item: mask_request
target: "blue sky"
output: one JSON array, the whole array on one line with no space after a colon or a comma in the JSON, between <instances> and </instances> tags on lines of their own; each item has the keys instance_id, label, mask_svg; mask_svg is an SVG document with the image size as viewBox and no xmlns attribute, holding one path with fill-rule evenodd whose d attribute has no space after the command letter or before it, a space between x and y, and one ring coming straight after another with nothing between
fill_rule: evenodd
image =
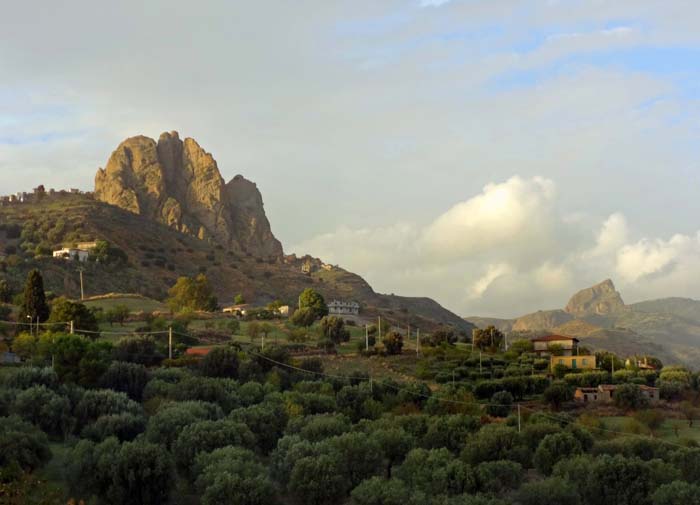
<instances>
[{"instance_id":1,"label":"blue sky","mask_svg":"<svg viewBox=\"0 0 700 505\"><path fill-rule=\"evenodd\" d=\"M95 172L124 137L176 129L213 153L226 179L240 172L259 183L274 230L288 251L316 254L362 274L380 291L431 296L457 312L506 315L563 304L570 291L609 276L617 280L630 300L669 295L700 296L700 268L695 269L700 183L700 3L688 1L580 0L323 1L202 2L196 9L183 0L143 4L134 0L107 5L81 0L59 5L32 0L6 6L0 24L0 193L36 186L91 188ZM480 233L457 244L436 233ZM618 237L599 245L606 224ZM495 216L482 207L483 201L502 207ZM491 245L485 249L468 245L474 241ZM435 250L439 243L459 253ZM533 226L529 219L546 222L546 227ZM476 223L465 207L484 220ZM548 247L531 247L533 239ZM526 229L516 234L513 222Z\"/></svg>"}]
</instances>

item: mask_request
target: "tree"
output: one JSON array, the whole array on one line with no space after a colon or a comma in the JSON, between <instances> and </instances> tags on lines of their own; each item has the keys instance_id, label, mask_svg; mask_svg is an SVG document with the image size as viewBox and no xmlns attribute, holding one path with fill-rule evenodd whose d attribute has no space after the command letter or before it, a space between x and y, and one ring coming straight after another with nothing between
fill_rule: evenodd
<instances>
[{"instance_id":1,"label":"tree","mask_svg":"<svg viewBox=\"0 0 700 505\"><path fill-rule=\"evenodd\" d=\"M338 503L348 490L347 483L341 470L339 460L329 455L324 454L317 457L304 457L296 461L292 470L288 487L290 492L298 497L301 503L307 503L311 505L322 505L326 503Z\"/></svg>"},{"instance_id":2,"label":"tree","mask_svg":"<svg viewBox=\"0 0 700 505\"><path fill-rule=\"evenodd\" d=\"M113 357L116 361L122 361L142 364L146 366L154 365L159 363L164 359L164 355L157 349L156 343L152 336L144 335L137 335L135 336L129 336L121 338L114 346Z\"/></svg>"},{"instance_id":3,"label":"tree","mask_svg":"<svg viewBox=\"0 0 700 505\"><path fill-rule=\"evenodd\" d=\"M622 384L617 387L613 394L613 399L616 406L621 409L632 410L644 407L648 404L648 400L644 396L639 386L632 384Z\"/></svg>"},{"instance_id":4,"label":"tree","mask_svg":"<svg viewBox=\"0 0 700 505\"><path fill-rule=\"evenodd\" d=\"M125 393L117 392L110 390L87 390L79 401L75 408L75 415L77 419L78 427L81 428L96 421L102 416L126 413L134 415L143 415L143 410L141 405L129 399Z\"/></svg>"},{"instance_id":5,"label":"tree","mask_svg":"<svg viewBox=\"0 0 700 505\"><path fill-rule=\"evenodd\" d=\"M199 274L196 278L181 277L177 280L175 285L168 291L169 297L167 301L170 308L173 312L179 312L185 310L190 310L215 311L218 305L218 301L214 294L207 278L205 274Z\"/></svg>"},{"instance_id":6,"label":"tree","mask_svg":"<svg viewBox=\"0 0 700 505\"><path fill-rule=\"evenodd\" d=\"M267 472L265 466L258 462L255 454L248 450L240 447L227 446L208 453L201 453L195 458L194 474L198 476L196 480L196 487L202 496L202 505L266 505L276 503L274 486L267 476Z\"/></svg>"},{"instance_id":7,"label":"tree","mask_svg":"<svg viewBox=\"0 0 700 505\"><path fill-rule=\"evenodd\" d=\"M696 419L700 413L696 407L694 406L692 402L688 401L684 401L680 403L680 409L684 416L688 422L688 427L692 429L693 425L694 419Z\"/></svg>"},{"instance_id":8,"label":"tree","mask_svg":"<svg viewBox=\"0 0 700 505\"><path fill-rule=\"evenodd\" d=\"M353 505L405 505L410 502L412 492L402 481L396 479L386 480L378 477L374 477L364 481L352 491L351 496Z\"/></svg>"},{"instance_id":9,"label":"tree","mask_svg":"<svg viewBox=\"0 0 700 505\"><path fill-rule=\"evenodd\" d=\"M234 298L234 304L237 305L241 305L246 303L245 299L243 295L239 293Z\"/></svg>"},{"instance_id":10,"label":"tree","mask_svg":"<svg viewBox=\"0 0 700 505\"><path fill-rule=\"evenodd\" d=\"M501 391L496 393L491 398L490 403L487 407L488 414L495 417L506 417L510 414L514 400L513 395L507 391Z\"/></svg>"},{"instance_id":11,"label":"tree","mask_svg":"<svg viewBox=\"0 0 700 505\"><path fill-rule=\"evenodd\" d=\"M105 318L112 326L115 322L123 326L125 321L127 320L130 314L129 308L125 305L120 304L115 306L108 310L105 314Z\"/></svg>"},{"instance_id":12,"label":"tree","mask_svg":"<svg viewBox=\"0 0 700 505\"><path fill-rule=\"evenodd\" d=\"M248 322L247 330L247 334L251 342L253 342L259 338L261 333L261 326L259 322L255 321Z\"/></svg>"},{"instance_id":13,"label":"tree","mask_svg":"<svg viewBox=\"0 0 700 505\"><path fill-rule=\"evenodd\" d=\"M343 342L347 342L350 338L350 333L345 327L345 322L342 317L332 316L326 316L321 321L321 331L323 336L328 338L336 344L339 344Z\"/></svg>"},{"instance_id":14,"label":"tree","mask_svg":"<svg viewBox=\"0 0 700 505\"><path fill-rule=\"evenodd\" d=\"M233 318L232 318L225 323L225 327L231 334L233 336L237 335L240 330L240 323L237 319Z\"/></svg>"},{"instance_id":15,"label":"tree","mask_svg":"<svg viewBox=\"0 0 700 505\"><path fill-rule=\"evenodd\" d=\"M506 460L484 462L477 466L476 471L477 486L481 492L488 493L498 493L507 490L517 489L521 484L525 473L522 466L518 463Z\"/></svg>"},{"instance_id":16,"label":"tree","mask_svg":"<svg viewBox=\"0 0 700 505\"><path fill-rule=\"evenodd\" d=\"M386 476L389 480L392 476L392 471L393 467L399 464L413 447L415 442L414 438L402 428L387 428L373 431L370 436L379 444L384 456L386 467Z\"/></svg>"},{"instance_id":17,"label":"tree","mask_svg":"<svg viewBox=\"0 0 700 505\"><path fill-rule=\"evenodd\" d=\"M483 350L487 348L494 350L500 348L505 339L503 332L502 332L492 325L484 329L473 329L472 342L474 346Z\"/></svg>"},{"instance_id":18,"label":"tree","mask_svg":"<svg viewBox=\"0 0 700 505\"><path fill-rule=\"evenodd\" d=\"M11 303L14 294L8 282L4 279L0 279L0 303Z\"/></svg>"},{"instance_id":19,"label":"tree","mask_svg":"<svg viewBox=\"0 0 700 505\"><path fill-rule=\"evenodd\" d=\"M520 489L518 493L518 502L522 505L580 505L581 501L580 497L574 485L563 479L559 478L550 478L544 480L526 483ZM609 503L617 503L612 501Z\"/></svg>"},{"instance_id":20,"label":"tree","mask_svg":"<svg viewBox=\"0 0 700 505\"><path fill-rule=\"evenodd\" d=\"M99 332L99 326L94 314L84 304L71 301L64 297L59 297L53 301L52 305L51 314L48 320L49 323L60 323L56 325L56 331L60 331L66 329L65 322L72 322L77 333L81 333L81 329L85 331L94 338L98 336L95 332Z\"/></svg>"},{"instance_id":21,"label":"tree","mask_svg":"<svg viewBox=\"0 0 700 505\"><path fill-rule=\"evenodd\" d=\"M299 309L308 308L312 310L315 319L320 319L328 314L328 308L322 295L312 288L306 288L301 294L299 298Z\"/></svg>"},{"instance_id":22,"label":"tree","mask_svg":"<svg viewBox=\"0 0 700 505\"><path fill-rule=\"evenodd\" d=\"M144 505L159 505L168 503L170 494L174 485L175 475L172 457L158 445L141 441L124 443L116 455L113 468L111 484L107 494L114 503L136 503Z\"/></svg>"},{"instance_id":23,"label":"tree","mask_svg":"<svg viewBox=\"0 0 700 505\"><path fill-rule=\"evenodd\" d=\"M312 325L316 319L315 313L313 309L306 307L295 310L290 319L290 320L294 325L302 327L308 327Z\"/></svg>"},{"instance_id":24,"label":"tree","mask_svg":"<svg viewBox=\"0 0 700 505\"><path fill-rule=\"evenodd\" d=\"M429 450L421 449L415 449L411 451L397 471L397 476L415 490L434 496L443 495L459 495L476 491L476 477L471 467L457 458L445 448Z\"/></svg>"},{"instance_id":25,"label":"tree","mask_svg":"<svg viewBox=\"0 0 700 505\"><path fill-rule=\"evenodd\" d=\"M652 496L653 505L700 505L700 488L697 484L680 481L674 481L674 482L660 486Z\"/></svg>"},{"instance_id":26,"label":"tree","mask_svg":"<svg viewBox=\"0 0 700 505\"><path fill-rule=\"evenodd\" d=\"M146 418L142 415L138 415L127 413L121 414L113 414L101 416L93 423L86 426L81 433L82 438L86 438L95 442L101 442L110 437L115 437L121 441L131 441L146 430Z\"/></svg>"},{"instance_id":27,"label":"tree","mask_svg":"<svg viewBox=\"0 0 700 505\"><path fill-rule=\"evenodd\" d=\"M439 346L443 344L449 345L454 344L457 340L457 336L452 328L444 326L439 328L429 336L424 343L430 346Z\"/></svg>"},{"instance_id":28,"label":"tree","mask_svg":"<svg viewBox=\"0 0 700 505\"><path fill-rule=\"evenodd\" d=\"M148 372L144 365L133 363L116 361L111 363L99 382L102 387L125 393L132 399L137 401L141 401L144 389L149 379Z\"/></svg>"},{"instance_id":29,"label":"tree","mask_svg":"<svg viewBox=\"0 0 700 505\"><path fill-rule=\"evenodd\" d=\"M97 240L94 248L90 252L89 260L104 264L124 264L128 262L128 257L124 251L103 240Z\"/></svg>"},{"instance_id":30,"label":"tree","mask_svg":"<svg viewBox=\"0 0 700 505\"><path fill-rule=\"evenodd\" d=\"M233 349L229 348L220 347L212 350L208 353L200 363L200 370L203 375L209 377L232 378L236 378L238 374L239 361L237 353Z\"/></svg>"},{"instance_id":31,"label":"tree","mask_svg":"<svg viewBox=\"0 0 700 505\"><path fill-rule=\"evenodd\" d=\"M156 414L149 419L146 434L147 440L164 446L170 448L185 427L199 421L218 419L222 417L223 413L221 409L218 405L201 401L183 401L166 404Z\"/></svg>"},{"instance_id":32,"label":"tree","mask_svg":"<svg viewBox=\"0 0 700 505\"><path fill-rule=\"evenodd\" d=\"M23 303L20 313L20 319L23 323L26 319L30 318L34 321L44 322L48 320L50 313L50 309L47 303L44 289L43 278L39 270L35 269L29 272L25 285L23 297Z\"/></svg>"},{"instance_id":33,"label":"tree","mask_svg":"<svg viewBox=\"0 0 700 505\"><path fill-rule=\"evenodd\" d=\"M218 420L207 420L195 422L184 427L171 448L179 468L189 472L198 454L204 452L208 452L231 445L245 447L251 449L255 448L256 442L255 436L245 424L231 419L222 419Z\"/></svg>"},{"instance_id":34,"label":"tree","mask_svg":"<svg viewBox=\"0 0 700 505\"><path fill-rule=\"evenodd\" d=\"M46 433L55 437L63 437L69 432L73 420L71 416L71 404L67 397L61 396L44 386L34 386L19 393L15 399L12 411L23 419L39 427Z\"/></svg>"},{"instance_id":35,"label":"tree","mask_svg":"<svg viewBox=\"0 0 700 505\"><path fill-rule=\"evenodd\" d=\"M581 443L571 434L566 432L560 432L547 435L543 438L535 452L533 461L537 469L544 475L550 475L555 464L559 461L566 458L580 454L582 451Z\"/></svg>"},{"instance_id":36,"label":"tree","mask_svg":"<svg viewBox=\"0 0 700 505\"><path fill-rule=\"evenodd\" d=\"M51 453L46 435L40 429L16 416L0 418L0 468L9 467L13 464L27 471L34 470L44 465L51 457Z\"/></svg>"},{"instance_id":37,"label":"tree","mask_svg":"<svg viewBox=\"0 0 700 505\"><path fill-rule=\"evenodd\" d=\"M573 389L563 382L555 382L544 391L544 398L547 403L555 409L559 409L561 405L572 400L573 398Z\"/></svg>"},{"instance_id":38,"label":"tree","mask_svg":"<svg viewBox=\"0 0 700 505\"><path fill-rule=\"evenodd\" d=\"M388 354L392 355L401 354L403 346L403 336L399 333L393 330L384 336L382 342Z\"/></svg>"}]
</instances>

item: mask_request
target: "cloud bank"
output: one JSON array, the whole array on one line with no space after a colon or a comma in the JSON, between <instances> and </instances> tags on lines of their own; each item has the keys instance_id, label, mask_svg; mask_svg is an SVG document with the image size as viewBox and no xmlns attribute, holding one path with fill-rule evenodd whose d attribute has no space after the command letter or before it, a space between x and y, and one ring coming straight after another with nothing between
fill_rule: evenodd
<instances>
[{"instance_id":1,"label":"cloud bank","mask_svg":"<svg viewBox=\"0 0 700 505\"><path fill-rule=\"evenodd\" d=\"M696 295L700 275L700 233L693 235L676 234L667 239L654 237L635 237L624 215L616 212L601 220L587 214L563 215L557 209L557 188L554 181L546 178L514 176L504 181L486 185L481 192L454 205L424 225L403 223L388 227L353 229L344 227L297 244L293 250L313 254L362 274L380 291L395 291L407 294L432 296L451 309L464 315L514 316L541 309L562 307L574 291L609 277L616 281L629 302L648 297Z\"/></svg>"}]
</instances>

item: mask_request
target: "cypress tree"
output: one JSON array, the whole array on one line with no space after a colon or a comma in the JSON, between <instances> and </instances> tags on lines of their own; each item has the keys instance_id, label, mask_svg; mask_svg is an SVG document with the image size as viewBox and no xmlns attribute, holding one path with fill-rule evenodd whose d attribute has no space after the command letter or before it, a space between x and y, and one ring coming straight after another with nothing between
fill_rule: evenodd
<instances>
[{"instance_id":1,"label":"cypress tree","mask_svg":"<svg viewBox=\"0 0 700 505\"><path fill-rule=\"evenodd\" d=\"M28 275L24 290L24 298L21 317L25 320L28 315L35 321L39 318L40 323L48 320L50 312L46 299L42 275L37 269L33 269Z\"/></svg>"}]
</instances>

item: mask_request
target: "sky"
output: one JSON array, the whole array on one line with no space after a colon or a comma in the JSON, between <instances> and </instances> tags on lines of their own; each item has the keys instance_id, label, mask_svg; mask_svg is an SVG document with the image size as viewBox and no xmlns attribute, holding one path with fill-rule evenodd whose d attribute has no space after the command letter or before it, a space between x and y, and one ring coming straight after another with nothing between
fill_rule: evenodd
<instances>
[{"instance_id":1,"label":"sky","mask_svg":"<svg viewBox=\"0 0 700 505\"><path fill-rule=\"evenodd\" d=\"M27 0L22 2L2 1L0 39L0 194L30 189L41 182L48 187L92 189L94 175L122 139L139 134L155 137L171 129L193 138L214 155L226 180L240 173L259 184L273 229L288 253L309 253L362 275L380 292L431 297L461 315L512 317L536 310L562 307L576 290L611 277L627 302L669 296L700 297L700 2L693 0L448 0L148 1Z\"/></svg>"}]
</instances>

